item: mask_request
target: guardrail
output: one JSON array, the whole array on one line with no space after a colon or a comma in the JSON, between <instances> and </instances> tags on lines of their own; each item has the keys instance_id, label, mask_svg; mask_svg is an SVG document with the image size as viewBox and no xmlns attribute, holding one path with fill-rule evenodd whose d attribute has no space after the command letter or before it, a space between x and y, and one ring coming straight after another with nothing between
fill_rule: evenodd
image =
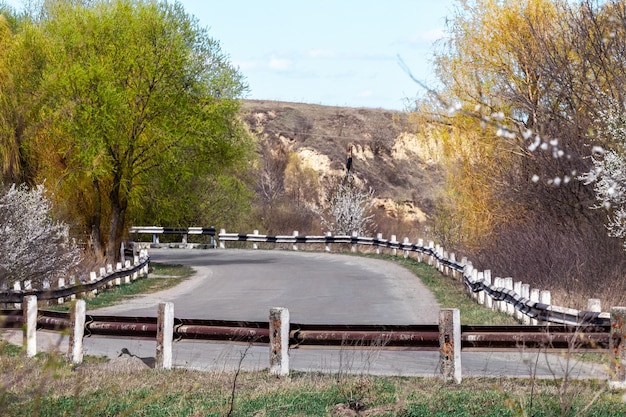
<instances>
[{"instance_id":1,"label":"guardrail","mask_svg":"<svg viewBox=\"0 0 626 417\"><path fill-rule=\"evenodd\" d=\"M375 349L380 350L396 349L440 352L440 365L444 378L461 381L461 350L489 350L498 349L513 350L528 349L555 350L572 352L605 351L612 357L616 382L626 383L626 370L623 365L626 361L626 308L613 308L610 326L560 326L552 325L530 326L479 326L461 325L458 309L445 309L441 311L438 324L428 325L331 325L290 323L288 310L281 308L271 308L268 322L183 319L173 317L173 303L160 303L157 317L130 317L95 315L86 315L84 300L78 300L68 313L38 310L36 296L25 300L24 310L0 310L0 328L24 328L27 354L36 354L36 328L60 331L71 330L68 356L73 363L82 363L82 337L105 336L157 339L157 368L171 368L172 342L186 339L270 345L270 371L282 375L289 373L288 350L311 347Z\"/></svg>"},{"instance_id":2,"label":"guardrail","mask_svg":"<svg viewBox=\"0 0 626 417\"><path fill-rule=\"evenodd\" d=\"M251 242L253 249L258 249L259 243L292 245L292 250L297 250L300 244L320 244L325 246L325 251L330 252L333 244L350 245L352 252L357 252L360 246L373 247L378 254L384 249L390 250L393 256L401 252L406 258L412 253L417 255L418 262L426 262L435 267L443 274L460 279L476 302L488 308L506 313L513 316L523 324L535 324L543 322L574 326L589 325L607 326L610 321L610 313L601 311L600 301L596 299L589 300L587 311L552 305L549 291L530 288L529 284L524 284L520 281L514 282L513 278L491 278L491 270L479 271L474 268L471 262L464 258L459 262L453 253L448 254L441 245L436 245L431 241L426 245L422 239L418 239L417 243L411 243L407 237L400 243L393 234L390 239L383 239L382 234L372 237L366 237L355 235L324 235L302 236L296 231L289 235L264 235L255 230L252 234L228 233L223 229L216 235L214 227L206 228L197 227L183 228L151 227L130 227L131 233L153 234L153 243L158 244L158 234L183 234L182 246L187 246L187 236L191 234L207 234L218 239L220 248L226 249L226 242Z\"/></svg>"},{"instance_id":3,"label":"guardrail","mask_svg":"<svg viewBox=\"0 0 626 417\"><path fill-rule=\"evenodd\" d=\"M56 287L37 289L27 288L31 285L27 283L24 285L25 289L21 289L21 283L16 282L13 290L6 290L0 291L0 304L21 304L24 298L30 296L35 296L40 300L55 301L60 305L68 299L73 299L82 294L95 294L102 289L116 286L136 280L138 277L148 275L149 257L147 251L141 251L138 256L133 257L133 263L129 260L125 260L123 264L118 262L115 271L111 264L106 267L100 268L100 273L91 272L88 281L82 282L76 282L75 278L70 279L67 285L64 278L60 278Z\"/></svg>"}]
</instances>

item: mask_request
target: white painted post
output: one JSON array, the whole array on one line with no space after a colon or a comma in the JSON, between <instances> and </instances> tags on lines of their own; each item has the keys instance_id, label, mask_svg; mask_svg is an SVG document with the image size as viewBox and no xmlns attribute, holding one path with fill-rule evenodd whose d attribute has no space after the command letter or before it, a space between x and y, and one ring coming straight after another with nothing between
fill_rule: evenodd
<instances>
[{"instance_id":1,"label":"white painted post","mask_svg":"<svg viewBox=\"0 0 626 417\"><path fill-rule=\"evenodd\" d=\"M522 290L521 291L522 286L522 282L520 281L515 281L513 285L513 289L518 296L521 296ZM514 310L514 317L519 321L521 321L523 315L519 310L515 309ZM511 306L511 307L515 308L512 306Z\"/></svg>"},{"instance_id":2,"label":"white painted post","mask_svg":"<svg viewBox=\"0 0 626 417\"><path fill-rule=\"evenodd\" d=\"M65 286L65 279L62 277L61 276L58 280L58 288L64 288ZM64 300L64 298L63 297L59 297L57 300L58 305L59 304L63 304Z\"/></svg>"},{"instance_id":3,"label":"white painted post","mask_svg":"<svg viewBox=\"0 0 626 417\"><path fill-rule=\"evenodd\" d=\"M358 248L356 243L353 243L351 246L351 253L356 253L358 252ZM352 232L351 237L354 239L358 238L358 233L356 232Z\"/></svg>"},{"instance_id":4,"label":"white painted post","mask_svg":"<svg viewBox=\"0 0 626 417\"><path fill-rule=\"evenodd\" d=\"M521 293L520 295L526 300L530 300L530 284L522 284ZM531 320L529 316L525 314L522 314L522 324L527 325L531 324Z\"/></svg>"},{"instance_id":5,"label":"white painted post","mask_svg":"<svg viewBox=\"0 0 626 417\"><path fill-rule=\"evenodd\" d=\"M433 266L435 260L433 254L432 254L434 250L435 246L433 241L429 241L429 243L428 248L430 249L430 253L428 263L429 266Z\"/></svg>"},{"instance_id":6,"label":"white painted post","mask_svg":"<svg viewBox=\"0 0 626 417\"><path fill-rule=\"evenodd\" d=\"M80 364L83 360L83 342L85 322L86 312L86 302L83 300L76 300L71 307L70 312L70 332L68 350L68 358L72 364Z\"/></svg>"},{"instance_id":7,"label":"white painted post","mask_svg":"<svg viewBox=\"0 0 626 417\"><path fill-rule=\"evenodd\" d=\"M26 357L33 357L37 354L36 332L38 311L37 302L37 297L34 295L30 295L23 298L23 303L24 307L23 312L24 325L23 336L23 345L26 349Z\"/></svg>"},{"instance_id":8,"label":"white painted post","mask_svg":"<svg viewBox=\"0 0 626 417\"><path fill-rule=\"evenodd\" d=\"M404 257L405 259L409 257L409 250L404 249ZM407 237L406 236L403 240L403 244L408 245L409 243L409 238Z\"/></svg>"},{"instance_id":9,"label":"white painted post","mask_svg":"<svg viewBox=\"0 0 626 417\"><path fill-rule=\"evenodd\" d=\"M534 288L530 290L530 301L533 302L538 303L540 298L540 290L535 288ZM534 318L531 318L531 325L538 325L538 320Z\"/></svg>"},{"instance_id":10,"label":"white painted post","mask_svg":"<svg viewBox=\"0 0 626 417\"><path fill-rule=\"evenodd\" d=\"M298 244L294 242L292 248L293 251L298 251ZM298 235L299 237L299 232L297 231L293 231L293 236L295 239Z\"/></svg>"},{"instance_id":11,"label":"white painted post","mask_svg":"<svg viewBox=\"0 0 626 417\"><path fill-rule=\"evenodd\" d=\"M450 268L451 274L453 279L457 279L457 275L458 271L456 269L452 268ZM456 261L456 257L454 252L450 253L449 259L451 263L455 263Z\"/></svg>"},{"instance_id":12,"label":"white painted post","mask_svg":"<svg viewBox=\"0 0 626 417\"><path fill-rule=\"evenodd\" d=\"M588 299L588 305L587 307L588 311L593 312L602 312L601 301L600 299Z\"/></svg>"},{"instance_id":13,"label":"white painted post","mask_svg":"<svg viewBox=\"0 0 626 417\"><path fill-rule=\"evenodd\" d=\"M331 252L331 243L326 243L325 247L325 251L327 252ZM325 236L327 237L331 237L332 235L332 233L330 232L326 232Z\"/></svg>"},{"instance_id":14,"label":"white painted post","mask_svg":"<svg viewBox=\"0 0 626 417\"><path fill-rule=\"evenodd\" d=\"M513 291L513 278L511 277L506 277L508 278L504 278L504 286L506 290ZM514 310L515 310L513 305L507 302L503 302L505 310L504 310L509 316L513 316L514 314Z\"/></svg>"},{"instance_id":15,"label":"white painted post","mask_svg":"<svg viewBox=\"0 0 626 417\"><path fill-rule=\"evenodd\" d=\"M391 238L390 243L392 244L397 244L396 235L391 235ZM396 248L392 248L391 252L392 256L396 256L397 254L397 250Z\"/></svg>"},{"instance_id":16,"label":"white painted post","mask_svg":"<svg viewBox=\"0 0 626 417\"><path fill-rule=\"evenodd\" d=\"M269 322L270 344L270 375L287 376L289 373L289 339L290 319L288 309L279 307L274 307L270 309Z\"/></svg>"},{"instance_id":17,"label":"white painted post","mask_svg":"<svg viewBox=\"0 0 626 417\"><path fill-rule=\"evenodd\" d=\"M461 354L461 334L460 309L441 309L439 316L439 334L440 356L440 367L444 380L449 380L453 379L459 385L462 379Z\"/></svg>"},{"instance_id":18,"label":"white painted post","mask_svg":"<svg viewBox=\"0 0 626 417\"><path fill-rule=\"evenodd\" d=\"M174 322L174 304L171 302L161 302L158 307L157 330L156 362L155 367L159 369L171 369L172 365L172 351Z\"/></svg>"},{"instance_id":19,"label":"white painted post","mask_svg":"<svg viewBox=\"0 0 626 417\"><path fill-rule=\"evenodd\" d=\"M91 271L90 274L90 282L93 283L97 282L98 279L95 271ZM97 288L94 288L91 292L92 296L96 296L98 292Z\"/></svg>"},{"instance_id":20,"label":"white painted post","mask_svg":"<svg viewBox=\"0 0 626 417\"><path fill-rule=\"evenodd\" d=\"M381 248L379 244L377 244L376 247L376 254L379 255L381 254ZM383 236L383 234L381 233L377 233L377 238L379 241L382 240Z\"/></svg>"},{"instance_id":21,"label":"white painted post","mask_svg":"<svg viewBox=\"0 0 626 417\"><path fill-rule=\"evenodd\" d=\"M448 264L443 264L442 262L442 269L443 273L445 276L449 276L450 274L450 266L449 268ZM443 247L442 249L442 259L447 260L449 260L448 256L448 252L443 250Z\"/></svg>"},{"instance_id":22,"label":"white painted post","mask_svg":"<svg viewBox=\"0 0 626 417\"><path fill-rule=\"evenodd\" d=\"M494 287L497 289L502 290L504 286L503 280L504 279L500 277L496 277L494 280ZM493 306L494 311L502 312L503 310L503 306L502 308L503 302L501 301L494 301Z\"/></svg>"},{"instance_id":23,"label":"white painted post","mask_svg":"<svg viewBox=\"0 0 626 417\"><path fill-rule=\"evenodd\" d=\"M219 244L219 248L221 249L225 249L225 241L224 241L220 239ZM220 229L220 234L226 234L226 230L224 229Z\"/></svg>"},{"instance_id":24,"label":"white painted post","mask_svg":"<svg viewBox=\"0 0 626 417\"><path fill-rule=\"evenodd\" d=\"M256 250L257 248L258 250L258 244L257 242L253 242L252 248ZM253 234L254 236L258 236L259 234L259 230L254 229Z\"/></svg>"},{"instance_id":25,"label":"white painted post","mask_svg":"<svg viewBox=\"0 0 626 417\"><path fill-rule=\"evenodd\" d=\"M436 246L435 244L435 248L434 252L435 254L433 262L435 266L436 269L440 272L441 272L440 263L440 259L441 255L440 252L442 249L440 245L438 243Z\"/></svg>"},{"instance_id":26,"label":"white painted post","mask_svg":"<svg viewBox=\"0 0 626 417\"><path fill-rule=\"evenodd\" d=\"M423 252L419 251L421 252L417 252L417 259L419 263L423 262L423 256L424 256ZM418 247L423 249L424 245L423 239L418 239L417 246L418 244Z\"/></svg>"},{"instance_id":27,"label":"white painted post","mask_svg":"<svg viewBox=\"0 0 626 417\"><path fill-rule=\"evenodd\" d=\"M476 269L472 269L470 280L472 283L476 283L478 280L478 272L480 272ZM473 291L472 290L470 296L473 300L478 301L478 293Z\"/></svg>"},{"instance_id":28,"label":"white painted post","mask_svg":"<svg viewBox=\"0 0 626 417\"><path fill-rule=\"evenodd\" d=\"M484 305L486 296L485 292L481 290L477 294L477 301L479 305ZM476 279L477 282L483 282L484 284L484 271L480 271L482 272L477 272Z\"/></svg>"},{"instance_id":29,"label":"white painted post","mask_svg":"<svg viewBox=\"0 0 626 417\"><path fill-rule=\"evenodd\" d=\"M483 271L483 282L485 286L491 286L492 282L491 272L490 270L487 270ZM485 307L489 309L493 309L493 300L490 294L486 293L485 294Z\"/></svg>"}]
</instances>

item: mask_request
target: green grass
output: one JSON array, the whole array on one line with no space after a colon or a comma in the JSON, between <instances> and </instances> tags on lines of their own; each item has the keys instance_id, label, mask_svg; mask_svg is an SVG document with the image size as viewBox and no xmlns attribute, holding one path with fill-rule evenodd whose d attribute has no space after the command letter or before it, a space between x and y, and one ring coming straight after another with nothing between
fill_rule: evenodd
<instances>
[{"instance_id":1,"label":"green grass","mask_svg":"<svg viewBox=\"0 0 626 417\"><path fill-rule=\"evenodd\" d=\"M25 360L11 353L12 349L0 342L0 368L5 370L0 388L0 415L19 417L34 416L191 416L261 416L265 417L355 415L345 413L351 404L361 404L363 409L360 415L409 417L424 416L534 416L538 417L561 416L597 416L614 417L626 415L626 406L621 399L621 393L606 390L603 383L592 381L571 381L566 391L559 380L466 379L458 385L445 382L438 378L357 376L294 372L289 378L276 378L265 372L241 372L236 379L233 373L213 373L183 370L160 371L150 369L128 372L103 370L95 363L86 364L74 371L60 357L48 354ZM235 381L234 402L231 409L231 398Z\"/></svg>"},{"instance_id":2,"label":"green grass","mask_svg":"<svg viewBox=\"0 0 626 417\"><path fill-rule=\"evenodd\" d=\"M124 301L142 294L153 293L173 287L177 285L195 273L194 269L187 266L167 264L163 264L151 262L150 265L148 278L141 278L130 283L114 287L100 292L94 297L85 298L87 309L95 309L118 304ZM61 311L68 311L70 307L70 303L47 307L46 309Z\"/></svg>"}]
</instances>

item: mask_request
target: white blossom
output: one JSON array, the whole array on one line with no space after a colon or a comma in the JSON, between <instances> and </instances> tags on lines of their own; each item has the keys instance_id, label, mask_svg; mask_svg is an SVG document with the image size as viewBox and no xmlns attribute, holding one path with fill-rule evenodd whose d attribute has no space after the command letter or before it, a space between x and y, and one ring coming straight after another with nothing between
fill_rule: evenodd
<instances>
[{"instance_id":1,"label":"white blossom","mask_svg":"<svg viewBox=\"0 0 626 417\"><path fill-rule=\"evenodd\" d=\"M336 235L349 235L356 233L361 236L369 232L368 227L372 225L372 221L373 215L367 215L368 210L374 205L373 195L374 191L370 186L367 191L350 180L348 178L331 190L327 198L328 207L321 216L322 225L330 232Z\"/></svg>"},{"instance_id":2,"label":"white blossom","mask_svg":"<svg viewBox=\"0 0 626 417\"><path fill-rule=\"evenodd\" d=\"M54 221L50 215L51 205L45 194L45 189L42 184L30 189L24 185L19 186L13 185L0 194L0 283L11 286L13 282L29 280L34 284L41 285L44 281L68 274L80 261L80 250L69 235L69 226L61 222Z\"/></svg>"}]
</instances>

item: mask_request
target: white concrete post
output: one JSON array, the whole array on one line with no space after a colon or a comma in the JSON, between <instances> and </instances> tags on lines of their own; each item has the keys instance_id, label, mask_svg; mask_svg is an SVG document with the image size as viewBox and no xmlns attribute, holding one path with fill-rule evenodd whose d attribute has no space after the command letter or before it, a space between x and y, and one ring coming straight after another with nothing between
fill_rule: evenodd
<instances>
[{"instance_id":1,"label":"white concrete post","mask_svg":"<svg viewBox=\"0 0 626 417\"><path fill-rule=\"evenodd\" d=\"M479 305L484 305L486 296L485 292L482 290L477 293L477 301ZM484 271L480 271L482 272L477 272L476 278L476 282L483 282L484 285Z\"/></svg>"},{"instance_id":2,"label":"white concrete post","mask_svg":"<svg viewBox=\"0 0 626 417\"><path fill-rule=\"evenodd\" d=\"M257 242L253 242L252 248L256 250L257 248L258 250L258 244ZM254 229L253 234L254 236L258 236L259 234L259 230Z\"/></svg>"},{"instance_id":3,"label":"white concrete post","mask_svg":"<svg viewBox=\"0 0 626 417\"><path fill-rule=\"evenodd\" d=\"M430 249L430 253L428 263L429 266L433 266L435 262L435 258L433 254L435 246L433 241L429 241L429 243L428 248Z\"/></svg>"},{"instance_id":4,"label":"white concrete post","mask_svg":"<svg viewBox=\"0 0 626 417\"><path fill-rule=\"evenodd\" d=\"M520 295L525 299L530 301L530 284L522 284L521 293ZM525 314L522 314L522 324L527 325L531 324L531 320L529 316Z\"/></svg>"},{"instance_id":5,"label":"white concrete post","mask_svg":"<svg viewBox=\"0 0 626 417\"><path fill-rule=\"evenodd\" d=\"M424 256L423 252L419 251L417 253L417 259L419 263L423 262L423 258ZM422 249L424 248L424 244L423 239L418 239L417 244L418 247Z\"/></svg>"},{"instance_id":6,"label":"white concrete post","mask_svg":"<svg viewBox=\"0 0 626 417\"><path fill-rule=\"evenodd\" d=\"M219 248L221 249L225 249L225 241L224 241L220 239L219 244ZM224 229L220 229L220 234L226 234L226 230Z\"/></svg>"},{"instance_id":7,"label":"white concrete post","mask_svg":"<svg viewBox=\"0 0 626 417\"><path fill-rule=\"evenodd\" d=\"M22 291L22 285L19 281L15 281L13 284L13 291L17 292ZM16 309L20 310L18 309L22 308L22 303L16 303L13 305Z\"/></svg>"},{"instance_id":8,"label":"white concrete post","mask_svg":"<svg viewBox=\"0 0 626 417\"><path fill-rule=\"evenodd\" d=\"M58 288L64 288L65 286L65 279L62 277L61 276L58 280ZM63 297L59 297L57 300L58 305L59 304L63 304L64 300L64 298Z\"/></svg>"},{"instance_id":9,"label":"white concrete post","mask_svg":"<svg viewBox=\"0 0 626 417\"><path fill-rule=\"evenodd\" d=\"M68 350L68 358L72 364L80 364L83 360L83 342L85 322L86 312L86 304L84 300L76 300L71 307L70 312L70 332Z\"/></svg>"},{"instance_id":10,"label":"white concrete post","mask_svg":"<svg viewBox=\"0 0 626 417\"><path fill-rule=\"evenodd\" d=\"M486 270L484 271L483 272L483 281L485 286L491 286L492 283L491 270ZM486 293L485 294L485 307L489 309L493 309L493 300L490 294Z\"/></svg>"},{"instance_id":11,"label":"white concrete post","mask_svg":"<svg viewBox=\"0 0 626 417\"><path fill-rule=\"evenodd\" d=\"M506 277L508 278L504 278L504 286L506 290L513 291L514 286L512 277ZM504 310L509 316L513 316L514 314L514 310L515 310L513 305L507 302L503 302L505 310Z\"/></svg>"},{"instance_id":12,"label":"white concrete post","mask_svg":"<svg viewBox=\"0 0 626 417\"><path fill-rule=\"evenodd\" d=\"M37 297L34 295L30 295L23 298L23 318L24 322L23 339L23 345L26 349L26 356L31 357L35 356L37 352L36 333L38 311L37 302Z\"/></svg>"},{"instance_id":13,"label":"white concrete post","mask_svg":"<svg viewBox=\"0 0 626 417\"><path fill-rule=\"evenodd\" d=\"M601 301L600 299L588 299L588 303L587 310L591 312L602 312Z\"/></svg>"},{"instance_id":14,"label":"white concrete post","mask_svg":"<svg viewBox=\"0 0 626 417\"><path fill-rule=\"evenodd\" d=\"M439 334L440 356L440 367L444 380L449 380L453 379L459 385L462 380L461 353L461 334L460 309L441 309L439 316Z\"/></svg>"},{"instance_id":15,"label":"white concrete post","mask_svg":"<svg viewBox=\"0 0 626 417\"><path fill-rule=\"evenodd\" d=\"M476 269L472 269L470 277L470 282L474 283L478 282L478 272L480 272ZM472 299L478 302L478 294L480 293L474 292L472 289L470 296Z\"/></svg>"},{"instance_id":16,"label":"white concrete post","mask_svg":"<svg viewBox=\"0 0 626 417\"><path fill-rule=\"evenodd\" d=\"M327 252L331 252L331 245L330 243L326 243L325 247L325 251ZM326 232L325 236L327 237L331 237L332 235L332 233L330 232Z\"/></svg>"},{"instance_id":17,"label":"white concrete post","mask_svg":"<svg viewBox=\"0 0 626 417\"><path fill-rule=\"evenodd\" d=\"M404 249L404 257L405 259L409 257L409 250ZM403 244L408 245L409 243L409 238L407 237L406 236L403 240Z\"/></svg>"},{"instance_id":18,"label":"white concrete post","mask_svg":"<svg viewBox=\"0 0 626 417\"><path fill-rule=\"evenodd\" d=\"M298 251L298 244L294 241L293 245L292 246L292 250L294 251ZM293 231L293 237L296 238L299 236L299 232L297 231Z\"/></svg>"},{"instance_id":19,"label":"white concrete post","mask_svg":"<svg viewBox=\"0 0 626 417\"><path fill-rule=\"evenodd\" d=\"M533 302L537 303L539 302L540 294L540 290L534 288L530 290L530 301ZM531 325L538 325L538 320L534 318L531 318Z\"/></svg>"},{"instance_id":20,"label":"white concrete post","mask_svg":"<svg viewBox=\"0 0 626 417\"><path fill-rule=\"evenodd\" d=\"M497 289L502 290L503 286L503 279L500 277L495 277L494 280L494 287ZM493 310L495 311L502 312L502 301L494 301L493 304Z\"/></svg>"},{"instance_id":21,"label":"white concrete post","mask_svg":"<svg viewBox=\"0 0 626 417\"><path fill-rule=\"evenodd\" d=\"M171 369L172 365L172 351L174 322L174 304L170 302L159 302L157 321L157 335L156 358L155 367L159 369Z\"/></svg>"},{"instance_id":22,"label":"white concrete post","mask_svg":"<svg viewBox=\"0 0 626 417\"><path fill-rule=\"evenodd\" d=\"M289 339L290 321L288 309L279 307L270 308L269 323L270 345L270 375L287 376L289 373Z\"/></svg>"},{"instance_id":23,"label":"white concrete post","mask_svg":"<svg viewBox=\"0 0 626 417\"><path fill-rule=\"evenodd\" d=\"M379 255L381 254L381 248L379 244L377 244L376 247L376 254ZM383 236L383 234L381 233L377 233L377 238L379 241L382 240Z\"/></svg>"},{"instance_id":24,"label":"white concrete post","mask_svg":"<svg viewBox=\"0 0 626 417\"><path fill-rule=\"evenodd\" d=\"M95 271L91 271L90 274L90 282L92 283L97 282L98 279ZM91 292L91 294L92 296L96 296L98 292L97 288L94 288Z\"/></svg>"},{"instance_id":25,"label":"white concrete post","mask_svg":"<svg viewBox=\"0 0 626 417\"><path fill-rule=\"evenodd\" d=\"M451 253L450 254L449 259L451 263L456 263L456 256L454 252L453 252ZM457 279L457 275L458 271L456 269L452 268L450 268L452 276L453 279Z\"/></svg>"},{"instance_id":26,"label":"white concrete post","mask_svg":"<svg viewBox=\"0 0 626 417\"><path fill-rule=\"evenodd\" d=\"M522 282L520 281L516 281L513 285L513 289L515 293L519 296L521 296L522 290ZM514 316L517 320L521 321L523 315L519 310L515 309L514 310Z\"/></svg>"},{"instance_id":27,"label":"white concrete post","mask_svg":"<svg viewBox=\"0 0 626 417\"><path fill-rule=\"evenodd\" d=\"M390 243L393 244L397 243L396 236L397 235L391 235ZM394 256L398 255L397 254L397 250L396 248L392 248L391 253Z\"/></svg>"}]
</instances>

